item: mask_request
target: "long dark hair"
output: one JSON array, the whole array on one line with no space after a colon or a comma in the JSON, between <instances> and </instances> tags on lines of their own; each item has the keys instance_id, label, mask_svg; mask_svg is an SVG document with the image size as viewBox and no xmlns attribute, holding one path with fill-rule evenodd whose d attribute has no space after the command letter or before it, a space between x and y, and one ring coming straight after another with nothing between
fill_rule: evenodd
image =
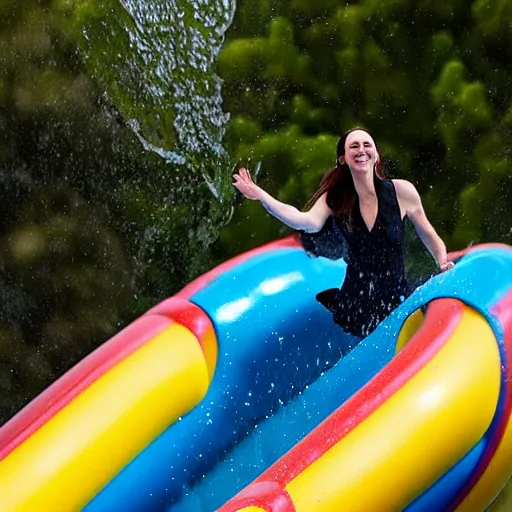
<instances>
[{"instance_id":1,"label":"long dark hair","mask_svg":"<svg viewBox=\"0 0 512 512\"><path fill-rule=\"evenodd\" d=\"M345 155L345 143L348 136L353 132L357 130L361 130L371 135L369 131L363 128L355 127L346 132L339 140L337 146L337 153L336 166L327 172L324 176L317 191L311 197L306 204L307 209L311 208L322 195L327 192L326 202L334 215L339 216L344 220L348 221L356 198L356 192L351 172L349 167L346 163L342 164L339 162L340 157ZM374 172L380 179L384 179L381 166L380 159L375 164Z\"/></svg>"}]
</instances>

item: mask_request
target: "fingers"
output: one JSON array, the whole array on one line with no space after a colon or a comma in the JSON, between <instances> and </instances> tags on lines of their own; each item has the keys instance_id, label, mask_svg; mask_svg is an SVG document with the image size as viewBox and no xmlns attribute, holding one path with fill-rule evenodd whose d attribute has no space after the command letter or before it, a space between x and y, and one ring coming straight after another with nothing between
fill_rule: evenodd
<instances>
[{"instance_id":1,"label":"fingers","mask_svg":"<svg viewBox=\"0 0 512 512\"><path fill-rule=\"evenodd\" d=\"M249 172L245 168L241 168L238 172L233 175L234 182L233 185L237 185L249 187L254 185L254 183L250 176Z\"/></svg>"},{"instance_id":2,"label":"fingers","mask_svg":"<svg viewBox=\"0 0 512 512\"><path fill-rule=\"evenodd\" d=\"M445 271L452 269L454 267L454 263L451 261L447 261L440 266L440 270L444 272Z\"/></svg>"},{"instance_id":3,"label":"fingers","mask_svg":"<svg viewBox=\"0 0 512 512\"><path fill-rule=\"evenodd\" d=\"M240 192L247 197L251 196L251 189L253 185L251 181L246 178L246 174L245 169L240 169L238 174L233 174L233 186Z\"/></svg>"},{"instance_id":4,"label":"fingers","mask_svg":"<svg viewBox=\"0 0 512 512\"><path fill-rule=\"evenodd\" d=\"M236 180L241 180L245 179L244 176L244 169L239 169L238 172L233 174L233 178Z\"/></svg>"},{"instance_id":5,"label":"fingers","mask_svg":"<svg viewBox=\"0 0 512 512\"><path fill-rule=\"evenodd\" d=\"M246 168L242 168L239 170L239 174L241 177L249 182L252 182L252 179L249 172Z\"/></svg>"}]
</instances>

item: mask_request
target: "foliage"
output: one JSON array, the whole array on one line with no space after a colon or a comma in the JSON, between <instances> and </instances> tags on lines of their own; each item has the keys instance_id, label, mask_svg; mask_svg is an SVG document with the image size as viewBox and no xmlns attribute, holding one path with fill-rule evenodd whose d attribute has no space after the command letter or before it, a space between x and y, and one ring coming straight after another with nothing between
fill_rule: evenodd
<instances>
[{"instance_id":1,"label":"foliage","mask_svg":"<svg viewBox=\"0 0 512 512\"><path fill-rule=\"evenodd\" d=\"M428 216L451 249L458 249L472 243L512 240L512 212L508 192L512 184L510 127L512 118L507 65L511 55L509 41L512 16L509 2L476 0L468 11L465 0L436 1L365 0L341 3L328 0L310 2L305 0L252 2L240 0L235 20L219 61L219 73L225 80L226 109L233 115L225 142L234 159L248 166L262 160L261 184L284 201L301 208L324 174L335 163L335 140L347 129L358 124L369 128L379 143L389 176L409 179L420 189ZM268 220L259 206L245 202L230 227L222 231L222 251L234 253L288 232L276 222ZM242 233L257 233L256 238L244 237Z\"/></svg>"}]
</instances>

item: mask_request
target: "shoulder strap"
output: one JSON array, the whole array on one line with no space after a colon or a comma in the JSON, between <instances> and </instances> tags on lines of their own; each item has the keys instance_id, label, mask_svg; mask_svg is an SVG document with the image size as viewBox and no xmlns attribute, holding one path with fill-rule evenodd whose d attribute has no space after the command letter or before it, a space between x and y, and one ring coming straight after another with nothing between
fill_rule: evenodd
<instances>
[{"instance_id":1,"label":"shoulder strap","mask_svg":"<svg viewBox=\"0 0 512 512\"><path fill-rule=\"evenodd\" d=\"M394 184L391 180L384 180L376 179L376 190L378 195L381 202L386 208L400 211L398 200Z\"/></svg>"}]
</instances>

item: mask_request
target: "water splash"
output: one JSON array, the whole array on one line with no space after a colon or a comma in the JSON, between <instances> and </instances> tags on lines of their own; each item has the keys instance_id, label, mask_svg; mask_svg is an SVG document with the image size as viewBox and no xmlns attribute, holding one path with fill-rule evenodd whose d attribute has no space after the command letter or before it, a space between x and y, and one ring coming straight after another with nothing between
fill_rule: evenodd
<instances>
[{"instance_id":1,"label":"water splash","mask_svg":"<svg viewBox=\"0 0 512 512\"><path fill-rule=\"evenodd\" d=\"M226 31L232 23L236 7L235 0L155 0L151 2L136 0L120 0L122 6L129 16L126 23L121 23L126 36L128 48L121 57L126 61L114 74L123 75L125 68L129 70L131 84L116 83L117 87L109 92L125 118L126 122L138 138L145 150L156 153L168 163L184 167L187 172L200 173L212 193L219 203L229 202L232 192L229 157L222 144L229 116L222 109L222 81L214 72L215 62L223 44ZM117 96L126 96L118 101Z\"/></svg>"}]
</instances>

